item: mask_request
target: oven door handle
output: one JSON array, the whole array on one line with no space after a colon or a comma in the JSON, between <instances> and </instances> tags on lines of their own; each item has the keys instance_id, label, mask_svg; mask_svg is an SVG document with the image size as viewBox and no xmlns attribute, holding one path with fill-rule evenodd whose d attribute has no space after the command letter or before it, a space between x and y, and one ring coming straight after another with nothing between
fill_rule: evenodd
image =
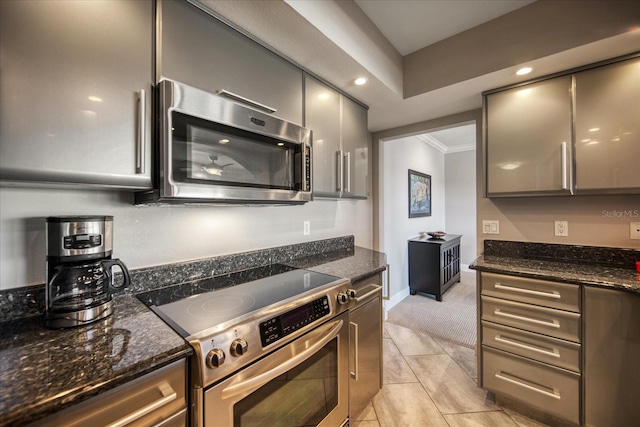
<instances>
[{"instance_id":1,"label":"oven door handle","mask_svg":"<svg viewBox=\"0 0 640 427\"><path fill-rule=\"evenodd\" d=\"M312 356L338 335L343 325L343 320L340 320L331 325L331 329L323 336L325 330L317 331L317 334L313 332L307 335L306 342L313 343L302 352L289 359L285 362L270 370L238 383L226 387L221 393L221 399L228 399L240 394L246 396L263 385L283 374L306 360Z\"/></svg>"}]
</instances>

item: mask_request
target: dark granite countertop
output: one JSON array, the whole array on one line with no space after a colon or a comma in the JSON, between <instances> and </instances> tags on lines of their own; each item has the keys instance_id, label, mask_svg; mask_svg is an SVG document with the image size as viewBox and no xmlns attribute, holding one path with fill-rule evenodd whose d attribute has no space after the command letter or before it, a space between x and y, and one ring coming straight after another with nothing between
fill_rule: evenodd
<instances>
[{"instance_id":1,"label":"dark granite countertop","mask_svg":"<svg viewBox=\"0 0 640 427\"><path fill-rule=\"evenodd\" d=\"M71 329L59 330L46 329L41 316L0 323L0 426L23 425L109 390L175 361L189 356L194 351L185 341L134 296L122 295L114 298L114 315L91 325Z\"/></svg>"},{"instance_id":2,"label":"dark granite countertop","mask_svg":"<svg viewBox=\"0 0 640 427\"><path fill-rule=\"evenodd\" d=\"M43 299L43 287L34 286L25 291L17 289L2 296L3 310L17 317L19 309L29 317L13 318L0 324L0 425L24 425L109 390L194 353L188 343L168 326L131 293L114 296L114 316L84 327L60 330L45 329L42 316L32 314L38 310ZM225 272L275 262L357 281L383 271L386 267L386 255L380 252L353 246L353 236L271 249L132 271L132 286L126 292L138 292L179 282L176 277L192 280L206 276L207 271ZM28 304L23 303L27 295Z\"/></svg>"},{"instance_id":3,"label":"dark granite countertop","mask_svg":"<svg viewBox=\"0 0 640 427\"><path fill-rule=\"evenodd\" d=\"M515 275L519 276L578 284L583 285L611 288L640 294L640 274L635 269L635 260L640 257L640 251L627 249L575 246L519 242L485 241L484 254L479 257L471 264L469 268L481 271Z\"/></svg>"},{"instance_id":4,"label":"dark granite countertop","mask_svg":"<svg viewBox=\"0 0 640 427\"><path fill-rule=\"evenodd\" d=\"M361 280L386 270L386 255L380 252L355 246L355 247L342 249L334 251L326 252L286 262L286 264L295 267L349 279L353 282Z\"/></svg>"}]
</instances>

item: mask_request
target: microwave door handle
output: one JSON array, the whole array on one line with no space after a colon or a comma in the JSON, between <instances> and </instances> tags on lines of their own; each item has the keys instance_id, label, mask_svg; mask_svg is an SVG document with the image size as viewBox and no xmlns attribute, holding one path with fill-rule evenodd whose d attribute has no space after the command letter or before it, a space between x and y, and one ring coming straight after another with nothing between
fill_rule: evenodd
<instances>
[{"instance_id":1,"label":"microwave door handle","mask_svg":"<svg viewBox=\"0 0 640 427\"><path fill-rule=\"evenodd\" d=\"M291 358L274 368L243 381L226 387L221 393L221 399L228 399L238 395L246 396L258 388L281 375L287 372L311 357L323 348L329 342L335 338L339 333L343 325L343 319L330 324L331 329L324 335L320 337L316 336L324 333L324 328L316 334L309 334L306 341L312 344L302 352Z\"/></svg>"},{"instance_id":2,"label":"microwave door handle","mask_svg":"<svg viewBox=\"0 0 640 427\"><path fill-rule=\"evenodd\" d=\"M271 114L276 113L277 109L274 108L234 93L226 90L222 89L217 91L218 94L225 97L235 101L238 101L245 104L261 110Z\"/></svg>"}]
</instances>

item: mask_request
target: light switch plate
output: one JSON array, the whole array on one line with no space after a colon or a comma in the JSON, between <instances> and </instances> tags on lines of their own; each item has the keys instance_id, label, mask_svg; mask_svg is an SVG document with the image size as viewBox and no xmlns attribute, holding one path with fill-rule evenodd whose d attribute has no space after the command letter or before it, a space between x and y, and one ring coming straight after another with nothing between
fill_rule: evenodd
<instances>
[{"instance_id":1,"label":"light switch plate","mask_svg":"<svg viewBox=\"0 0 640 427\"><path fill-rule=\"evenodd\" d=\"M483 220L483 234L499 234L499 221L497 220Z\"/></svg>"},{"instance_id":2,"label":"light switch plate","mask_svg":"<svg viewBox=\"0 0 640 427\"><path fill-rule=\"evenodd\" d=\"M303 235L310 235L310 221L304 221L303 224Z\"/></svg>"},{"instance_id":3,"label":"light switch plate","mask_svg":"<svg viewBox=\"0 0 640 427\"><path fill-rule=\"evenodd\" d=\"M635 239L640 240L640 222L631 222L630 225L630 239Z\"/></svg>"}]
</instances>

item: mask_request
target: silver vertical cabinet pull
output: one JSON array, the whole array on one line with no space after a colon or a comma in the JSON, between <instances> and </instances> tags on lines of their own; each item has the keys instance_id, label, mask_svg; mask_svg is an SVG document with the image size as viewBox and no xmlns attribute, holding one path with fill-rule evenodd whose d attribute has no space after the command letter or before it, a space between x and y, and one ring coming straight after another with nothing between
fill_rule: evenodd
<instances>
[{"instance_id":1,"label":"silver vertical cabinet pull","mask_svg":"<svg viewBox=\"0 0 640 427\"><path fill-rule=\"evenodd\" d=\"M339 192L343 191L344 171L343 153L341 149L336 152L336 191Z\"/></svg>"},{"instance_id":2,"label":"silver vertical cabinet pull","mask_svg":"<svg viewBox=\"0 0 640 427\"><path fill-rule=\"evenodd\" d=\"M136 174L145 174L145 156L146 134L146 91L142 89L138 92L137 100L138 122L136 148Z\"/></svg>"},{"instance_id":3,"label":"silver vertical cabinet pull","mask_svg":"<svg viewBox=\"0 0 640 427\"><path fill-rule=\"evenodd\" d=\"M348 150L344 155L343 160L346 165L345 170L346 168L346 173L345 181L343 184L343 188L344 186L346 192L349 193L351 192L351 154Z\"/></svg>"},{"instance_id":4,"label":"silver vertical cabinet pull","mask_svg":"<svg viewBox=\"0 0 640 427\"><path fill-rule=\"evenodd\" d=\"M567 144L564 140L561 144L561 171L562 189L565 190L569 189L568 178L568 163L567 165L568 159Z\"/></svg>"},{"instance_id":5,"label":"silver vertical cabinet pull","mask_svg":"<svg viewBox=\"0 0 640 427\"><path fill-rule=\"evenodd\" d=\"M358 328L358 324L350 321L350 326L353 332L352 337L353 347L354 351L353 356L354 361L353 366L353 371L350 371L350 377L357 381L359 376L359 365L358 361L359 359L358 350L359 332Z\"/></svg>"}]
</instances>

